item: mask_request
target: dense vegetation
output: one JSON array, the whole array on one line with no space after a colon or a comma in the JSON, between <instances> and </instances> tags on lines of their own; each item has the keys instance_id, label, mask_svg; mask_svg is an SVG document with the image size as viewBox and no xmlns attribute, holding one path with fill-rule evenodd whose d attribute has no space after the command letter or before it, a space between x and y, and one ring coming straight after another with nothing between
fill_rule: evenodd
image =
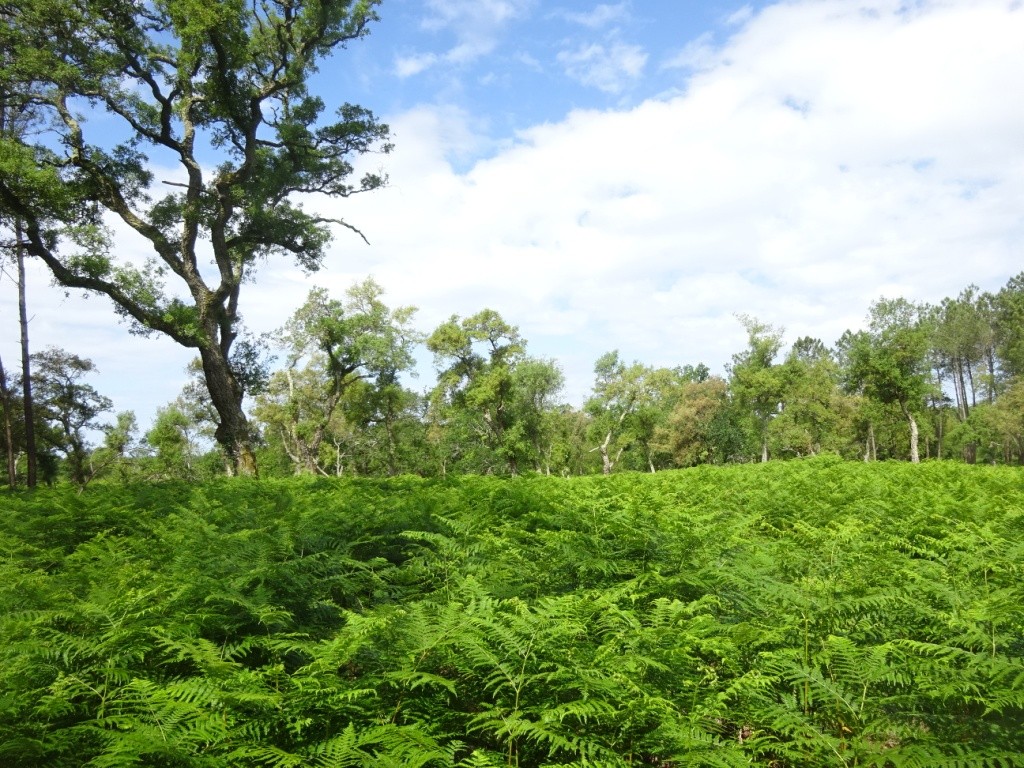
<instances>
[{"instance_id":1,"label":"dense vegetation","mask_svg":"<svg viewBox=\"0 0 1024 768\"><path fill-rule=\"evenodd\" d=\"M847 331L831 348L817 338L797 338L785 354L783 331L746 316L737 317L748 332L747 347L734 354L723 378L702 364L653 367L609 352L596 361L593 389L579 408L564 402L562 373L556 361L531 357L521 333L492 309L444 322L427 337L415 329L413 307L388 308L372 279L353 286L340 301L317 288L274 338L277 369L266 356L251 359L251 426L262 475L366 476L541 473L567 476L799 458L826 452L857 460L935 458L989 464L1024 464L1024 276L1021 272L993 295L970 288L934 307L888 298L872 304L864 331ZM206 479L232 471L231 456L213 445L219 422L197 363L192 381L174 401L158 411L152 427L140 438L133 413L119 413L115 423L102 424L113 405L87 382L93 365L75 355L52 349L33 355L36 451L27 446L27 413L10 387L2 399L10 485L31 484L26 458L35 454L44 480L68 479L81 487L102 477L130 480ZM410 388L417 346L423 342L434 357L438 380L419 393ZM99 434L105 439L99 447L88 441Z\"/></svg>"},{"instance_id":2,"label":"dense vegetation","mask_svg":"<svg viewBox=\"0 0 1024 768\"><path fill-rule=\"evenodd\" d=\"M69 487L4 495L0 511L0 763L6 766L628 766L1024 766L1024 477L1019 469L945 464L851 463L820 457L803 461L594 477L223 480L202 484L96 486L79 495Z\"/></svg>"}]
</instances>

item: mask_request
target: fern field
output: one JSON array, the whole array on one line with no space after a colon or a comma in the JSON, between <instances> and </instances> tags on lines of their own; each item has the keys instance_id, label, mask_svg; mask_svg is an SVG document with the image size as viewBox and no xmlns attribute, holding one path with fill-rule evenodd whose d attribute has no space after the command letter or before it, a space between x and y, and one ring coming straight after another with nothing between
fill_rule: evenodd
<instances>
[{"instance_id":1,"label":"fern field","mask_svg":"<svg viewBox=\"0 0 1024 768\"><path fill-rule=\"evenodd\" d=\"M856 464L821 458L808 461L590 478L229 481L5 495L0 513L0 766L460 766L655 766L854 766L948 768L1024 766L1024 479L1021 469L952 465Z\"/></svg>"}]
</instances>

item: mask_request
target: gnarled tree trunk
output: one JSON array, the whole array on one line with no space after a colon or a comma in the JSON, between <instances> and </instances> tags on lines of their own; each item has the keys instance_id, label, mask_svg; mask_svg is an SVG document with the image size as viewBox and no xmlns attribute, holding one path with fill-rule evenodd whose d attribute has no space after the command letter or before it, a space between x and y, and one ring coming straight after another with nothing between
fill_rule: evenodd
<instances>
[{"instance_id":1,"label":"gnarled tree trunk","mask_svg":"<svg viewBox=\"0 0 1024 768\"><path fill-rule=\"evenodd\" d=\"M228 360L218 346L199 348L205 379L212 403L218 415L219 422L215 432L216 440L226 452L236 474L250 476L257 475L256 457L252 445L252 430L242 407L244 392L233 371Z\"/></svg>"}]
</instances>

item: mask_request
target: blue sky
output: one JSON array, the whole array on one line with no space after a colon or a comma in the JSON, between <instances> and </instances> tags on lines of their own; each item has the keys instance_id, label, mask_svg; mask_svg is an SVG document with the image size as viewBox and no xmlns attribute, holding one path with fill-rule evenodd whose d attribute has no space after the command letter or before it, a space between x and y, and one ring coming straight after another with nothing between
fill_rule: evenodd
<instances>
[{"instance_id":1,"label":"blue sky","mask_svg":"<svg viewBox=\"0 0 1024 768\"><path fill-rule=\"evenodd\" d=\"M690 41L710 42L729 31L731 18L748 13L752 7L720 2L627 2L596 4L589 2L548 4L527 0L464 0L457 2L393 0L382 7L382 23L375 27L373 44L359 47L354 59L358 73L352 82L362 88L361 100L384 98L379 107L394 113L423 102L457 104L486 122L486 127L497 139L540 122L560 119L572 108L619 108L685 85L679 67L671 64Z\"/></svg>"},{"instance_id":2,"label":"blue sky","mask_svg":"<svg viewBox=\"0 0 1024 768\"><path fill-rule=\"evenodd\" d=\"M344 218L364 231L371 245L340 231L323 271L310 277L282 262L268 263L241 299L247 324L260 333L280 326L315 284L338 296L352 283L373 275L390 303L419 306L418 325L427 332L455 312L464 316L489 306L520 327L532 354L558 359L567 375L566 400L579 405L592 383L592 362L609 349L656 366L705 362L717 373L745 343L738 312L785 328L787 342L808 334L832 344L846 328L861 327L870 302L884 295L935 302L972 284L995 290L1024 268L1024 98L1024 8L1007 1L798 0L759 4L647 0L550 4L526 0L385 0L371 35L323 64L315 86L328 104L350 101L372 109L393 127L395 153L363 161L390 174L389 188L346 200L306 199L305 206ZM182 388L189 354L168 341L132 338L100 297L66 296L35 271L30 283L34 347L59 344L97 362L96 387L145 423ZM11 330L0 342L5 365L16 362L14 287L0 284L0 316ZM122 251L141 258L145 247L118 228ZM427 356L416 387L431 384Z\"/></svg>"},{"instance_id":3,"label":"blue sky","mask_svg":"<svg viewBox=\"0 0 1024 768\"><path fill-rule=\"evenodd\" d=\"M451 153L450 160L457 169L466 171L473 161L509 142L517 133L538 124L561 121L573 109L621 109L684 90L696 55L726 38L757 6L710 0L706 2L652 0L611 3L575 2L547 4L531 0L392 0L381 7L382 22L375 26L370 44L356 46L334 67L324 67L322 78L329 82L340 74L362 103L373 103L376 111L395 115L424 103L464 110L476 141Z\"/></svg>"}]
</instances>

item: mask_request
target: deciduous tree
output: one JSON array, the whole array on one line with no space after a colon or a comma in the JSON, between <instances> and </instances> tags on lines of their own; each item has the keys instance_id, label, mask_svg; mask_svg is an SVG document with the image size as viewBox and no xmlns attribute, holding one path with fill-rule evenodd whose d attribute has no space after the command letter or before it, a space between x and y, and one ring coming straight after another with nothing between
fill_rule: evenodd
<instances>
[{"instance_id":1,"label":"deciduous tree","mask_svg":"<svg viewBox=\"0 0 1024 768\"><path fill-rule=\"evenodd\" d=\"M173 478L195 480L198 476L198 462L202 453L203 431L201 424L188 412L191 410L181 397L158 410L154 422L143 438L154 454L157 476L163 478Z\"/></svg>"},{"instance_id":2,"label":"deciduous tree","mask_svg":"<svg viewBox=\"0 0 1024 768\"><path fill-rule=\"evenodd\" d=\"M115 423L105 426L103 443L90 454L89 461L89 470L88 481L96 478L114 476L123 481L139 475L136 462L139 458L138 424L133 411L124 411L116 414Z\"/></svg>"},{"instance_id":3,"label":"deciduous tree","mask_svg":"<svg viewBox=\"0 0 1024 768\"><path fill-rule=\"evenodd\" d=\"M762 463L768 461L768 424L780 411L784 384L782 370L773 362L782 345L782 330L745 315L737 316L748 333L748 346L746 350L733 356L730 372L730 389L738 408L749 416Z\"/></svg>"},{"instance_id":4,"label":"deciduous tree","mask_svg":"<svg viewBox=\"0 0 1024 768\"><path fill-rule=\"evenodd\" d=\"M516 463L521 466L529 464L537 471L550 474L553 448L557 425L557 410L561 404L558 399L564 384L562 371L554 360L526 358L514 366L512 380L512 430L514 434L506 436L506 447L518 456Z\"/></svg>"},{"instance_id":5,"label":"deciduous tree","mask_svg":"<svg viewBox=\"0 0 1024 768\"><path fill-rule=\"evenodd\" d=\"M521 436L515 411L516 389L515 371L518 364L524 361L526 344L516 327L509 324L494 310L486 309L464 320L454 316L437 328L426 340L427 347L434 355L438 372L438 382L430 395L430 418L434 426L435 442L447 442L453 450L448 454L485 451L468 462L470 471L484 472L505 470L513 474L519 473L521 457L518 444Z\"/></svg>"},{"instance_id":6,"label":"deciduous tree","mask_svg":"<svg viewBox=\"0 0 1024 768\"><path fill-rule=\"evenodd\" d=\"M90 431L103 428L97 420L102 413L111 410L112 402L84 380L87 375L95 372L95 367L91 361L55 347L33 354L35 386L39 416L50 425L48 441L53 449L64 455L68 473L72 481L83 487L91 478L89 463Z\"/></svg>"},{"instance_id":7,"label":"deciduous tree","mask_svg":"<svg viewBox=\"0 0 1024 768\"><path fill-rule=\"evenodd\" d=\"M325 289L314 289L279 334L282 347L286 350L286 367L272 376L266 392L259 396L256 412L258 417L274 435L293 462L297 472L327 473L330 465L339 470L339 455L325 466L320 452L332 434L336 437L343 434L345 417L339 408L347 396L360 381L369 385L370 391L362 387L355 395L364 401L373 393L382 397L380 416L387 421L385 436L394 438L393 428L401 398L396 390L399 374L411 369L414 363L413 346L421 338L411 325L415 307L388 308L381 299L383 289L370 278L348 289L345 300L331 299Z\"/></svg>"},{"instance_id":8,"label":"deciduous tree","mask_svg":"<svg viewBox=\"0 0 1024 768\"><path fill-rule=\"evenodd\" d=\"M683 384L676 403L665 424L658 427L656 434L656 446L659 451L668 454L676 467L687 467L708 463L720 463L728 459L728 455L721 455L715 428L721 428L721 421L727 417L728 401L727 385L724 379L717 377L710 377L700 381L691 381Z\"/></svg>"},{"instance_id":9,"label":"deciduous tree","mask_svg":"<svg viewBox=\"0 0 1024 768\"><path fill-rule=\"evenodd\" d=\"M779 369L782 385L782 402L780 411L769 427L771 449L781 456L800 456L813 455L825 450L841 451L844 443L843 432L851 428L852 405L839 389L839 376L838 367L831 352L818 338L802 337L796 341Z\"/></svg>"},{"instance_id":10,"label":"deciduous tree","mask_svg":"<svg viewBox=\"0 0 1024 768\"><path fill-rule=\"evenodd\" d=\"M629 365L622 362L617 350L602 355L595 363L595 382L592 395L585 405L585 411L592 417L589 429L592 443L598 444L590 450L600 452L603 474L610 474L626 450L635 441L637 434L637 416L648 402L646 390L650 369L635 361Z\"/></svg>"},{"instance_id":11,"label":"deciduous tree","mask_svg":"<svg viewBox=\"0 0 1024 768\"><path fill-rule=\"evenodd\" d=\"M922 405L929 388L928 358L930 330L919 306L902 298L878 300L870 307L867 331L846 332L838 344L844 367L845 384L852 391L860 391L880 403L898 406L910 428L910 461L917 463L920 459L918 442L919 429L915 413Z\"/></svg>"},{"instance_id":12,"label":"deciduous tree","mask_svg":"<svg viewBox=\"0 0 1024 768\"><path fill-rule=\"evenodd\" d=\"M162 333L197 351L218 421L216 438L241 473L254 473L253 435L243 409L246 355L237 356L235 342L242 330L241 289L267 256L286 255L310 272L321 267L332 223L352 228L348 223L305 211L294 197L302 192L344 197L381 186L384 177L372 171L357 178L352 159L376 148L386 151L388 131L366 108L342 104L333 123L322 121L323 101L308 91L309 77L327 55L366 34L380 0L344 0L304 3L276 0L255 3L179 0L158 3L56 0L26 0L19 4L17 24L0 25L0 43L11 59L0 74L0 89L33 105L49 128L45 135L4 136L0 160L0 212L24 221L28 252L43 261L62 285L106 295L138 333ZM152 256L141 263L112 246L105 224L114 219L147 242ZM160 164L176 166L176 173L153 174Z\"/></svg>"}]
</instances>

